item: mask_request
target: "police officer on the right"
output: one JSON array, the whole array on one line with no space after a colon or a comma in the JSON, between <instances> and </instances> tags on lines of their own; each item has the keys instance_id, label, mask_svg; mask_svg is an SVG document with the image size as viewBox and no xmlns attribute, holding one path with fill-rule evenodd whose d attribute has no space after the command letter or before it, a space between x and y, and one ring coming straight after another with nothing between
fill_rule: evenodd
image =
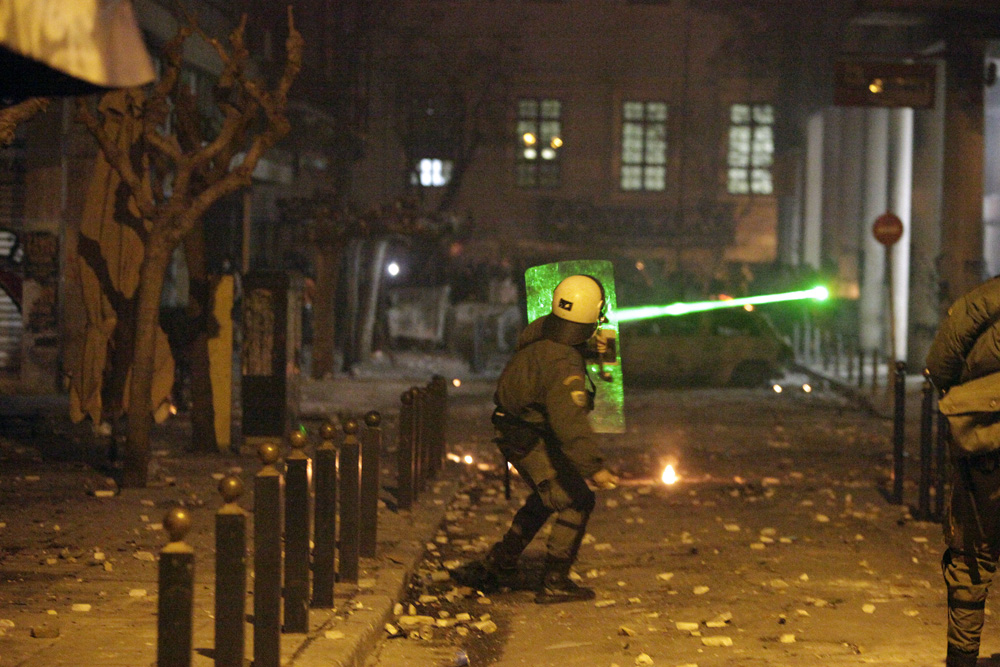
<instances>
[{"instance_id":1,"label":"police officer on the right","mask_svg":"<svg viewBox=\"0 0 1000 667\"><path fill-rule=\"evenodd\" d=\"M941 325L928 354L926 366L931 382L944 394L939 405L942 414L957 414L958 419L948 416L952 427L949 446L952 460L951 498L945 530L946 549L942 559L942 569L948 593L947 667L971 667L976 665L985 615L986 598L1000 558L1000 439L997 432L1000 415L996 404L1000 393L1000 277L989 280L968 292L953 304Z\"/></svg>"}]
</instances>

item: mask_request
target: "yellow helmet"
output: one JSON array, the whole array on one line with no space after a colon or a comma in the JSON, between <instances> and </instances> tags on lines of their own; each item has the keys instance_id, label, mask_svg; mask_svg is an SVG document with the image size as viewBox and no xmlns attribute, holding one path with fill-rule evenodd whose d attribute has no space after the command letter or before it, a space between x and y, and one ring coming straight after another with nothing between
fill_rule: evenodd
<instances>
[{"instance_id":1,"label":"yellow helmet","mask_svg":"<svg viewBox=\"0 0 1000 667\"><path fill-rule=\"evenodd\" d=\"M553 293L552 312L559 319L582 324L596 324L601 320L605 303L604 289L600 282L591 276L582 274L568 276L558 284Z\"/></svg>"}]
</instances>

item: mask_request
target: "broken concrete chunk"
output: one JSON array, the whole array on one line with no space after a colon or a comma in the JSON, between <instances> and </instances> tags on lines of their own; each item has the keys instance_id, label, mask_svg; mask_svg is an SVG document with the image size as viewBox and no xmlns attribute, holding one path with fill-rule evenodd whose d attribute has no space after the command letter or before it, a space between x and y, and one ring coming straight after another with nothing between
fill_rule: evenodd
<instances>
[{"instance_id":1,"label":"broken concrete chunk","mask_svg":"<svg viewBox=\"0 0 1000 667\"><path fill-rule=\"evenodd\" d=\"M732 619L732 613L727 611L719 614L712 619L706 622L706 626L712 628L725 627Z\"/></svg>"},{"instance_id":2,"label":"broken concrete chunk","mask_svg":"<svg viewBox=\"0 0 1000 667\"><path fill-rule=\"evenodd\" d=\"M728 647L733 646L733 641L731 637L727 636L708 636L701 639L703 645L711 647Z\"/></svg>"},{"instance_id":3,"label":"broken concrete chunk","mask_svg":"<svg viewBox=\"0 0 1000 667\"><path fill-rule=\"evenodd\" d=\"M480 621L472 624L472 627L486 634L491 634L497 631L498 627L497 627L496 623L489 619L484 621Z\"/></svg>"},{"instance_id":4,"label":"broken concrete chunk","mask_svg":"<svg viewBox=\"0 0 1000 667\"><path fill-rule=\"evenodd\" d=\"M41 639L49 639L58 638L60 635L60 631L58 623L51 621L44 621L31 628L31 637Z\"/></svg>"}]
</instances>

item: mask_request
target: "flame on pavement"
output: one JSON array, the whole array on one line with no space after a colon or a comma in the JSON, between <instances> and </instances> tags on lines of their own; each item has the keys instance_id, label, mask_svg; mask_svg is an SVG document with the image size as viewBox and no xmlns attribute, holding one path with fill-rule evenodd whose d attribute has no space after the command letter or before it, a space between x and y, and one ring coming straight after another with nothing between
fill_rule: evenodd
<instances>
[{"instance_id":1,"label":"flame on pavement","mask_svg":"<svg viewBox=\"0 0 1000 667\"><path fill-rule=\"evenodd\" d=\"M676 472L673 465L667 464L661 476L661 480L664 484L669 485L675 484L680 479Z\"/></svg>"}]
</instances>

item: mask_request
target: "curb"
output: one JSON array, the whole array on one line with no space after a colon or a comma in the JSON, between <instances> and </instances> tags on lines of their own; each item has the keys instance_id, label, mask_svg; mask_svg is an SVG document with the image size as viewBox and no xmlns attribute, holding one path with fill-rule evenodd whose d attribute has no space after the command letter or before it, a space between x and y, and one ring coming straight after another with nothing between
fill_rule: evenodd
<instances>
[{"instance_id":1,"label":"curb","mask_svg":"<svg viewBox=\"0 0 1000 667\"><path fill-rule=\"evenodd\" d=\"M443 520L448 506L458 487L454 480L444 479L431 485L411 511L383 515L399 523L399 527L386 527L380 534L399 535L399 541L373 559L363 559L360 580L373 579L370 586L357 587L347 600L341 600L336 610L323 610L323 618L287 660L282 661L283 667L360 667L375 648L384 633L384 624L393 618L394 605L404 598L411 578L424 555L427 543ZM327 638L326 632L339 632L343 634L343 638Z\"/></svg>"}]
</instances>

